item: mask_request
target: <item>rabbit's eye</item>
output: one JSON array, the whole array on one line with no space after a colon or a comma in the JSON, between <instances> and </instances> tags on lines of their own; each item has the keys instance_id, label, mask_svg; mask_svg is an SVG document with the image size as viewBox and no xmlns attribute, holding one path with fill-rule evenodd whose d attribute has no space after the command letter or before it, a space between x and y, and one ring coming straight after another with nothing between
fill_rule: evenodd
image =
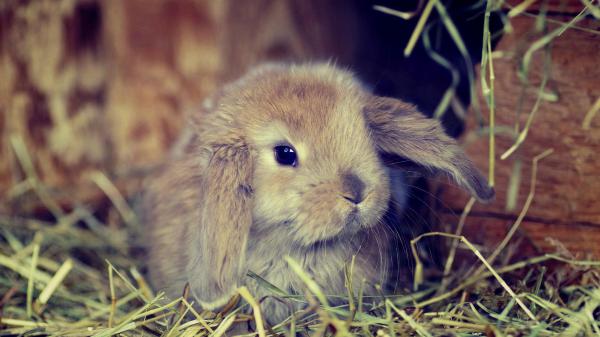
<instances>
[{"instance_id":1,"label":"rabbit's eye","mask_svg":"<svg viewBox=\"0 0 600 337\"><path fill-rule=\"evenodd\" d=\"M297 158L295 150L292 147L284 145L274 146L275 157L276 161L281 165L290 166L296 166L297 162Z\"/></svg>"}]
</instances>

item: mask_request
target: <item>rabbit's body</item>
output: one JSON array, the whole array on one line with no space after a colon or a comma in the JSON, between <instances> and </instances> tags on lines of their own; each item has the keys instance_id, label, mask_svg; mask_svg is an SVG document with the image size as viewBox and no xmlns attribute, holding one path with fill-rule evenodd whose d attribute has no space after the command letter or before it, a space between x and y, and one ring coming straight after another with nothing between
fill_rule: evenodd
<instances>
[{"instance_id":1,"label":"rabbit's body","mask_svg":"<svg viewBox=\"0 0 600 337\"><path fill-rule=\"evenodd\" d=\"M206 113L193 116L195 129L179 149L179 153L148 185L144 199L144 218L148 225L149 270L154 284L175 296L180 294L186 281L199 304L208 309L224 305L238 286L246 284L259 298L270 294L247 276L248 271L252 271L279 288L293 294L302 292L304 285L282 257L289 256L298 262L328 295L347 295L345 270L355 256L352 278L355 292L364 284L365 295L376 295L374 286L396 281L389 278L395 254L390 253L392 204L397 212L403 205L402 174L388 168L380 156L388 154L410 159L420 165L446 172L481 199L488 199L493 193L452 139L446 136L437 122L426 118L409 105L393 99L372 96L348 73L325 64L300 66L270 66L262 67L222 90ZM290 315L287 306L273 299L263 302L264 315L273 323Z\"/></svg>"},{"instance_id":2,"label":"rabbit's body","mask_svg":"<svg viewBox=\"0 0 600 337\"><path fill-rule=\"evenodd\" d=\"M245 260L246 269L255 273L280 289L290 294L301 294L304 288L303 284L282 257L288 256L300 263L303 269L309 273L328 295L347 295L346 282L346 270L354 257L353 272L353 281L355 294L362 286L364 296L376 295L374 285L380 285L385 288L394 255L389 253L389 244L391 236L385 224L350 235L317 242L308 246L290 243L284 223L276 224L254 222L248 237ZM199 209L195 206L203 201L201 190L196 188L200 183L206 163L200 158L186 154L179 154L180 158L174 158L148 185L148 191L159 191L171 197L154 199L152 194L148 193L145 197L146 210L145 222L162 225L149 227L148 238L149 269L152 281L173 298L181 295L185 285L189 280L187 272L189 256L185 245L173 244L171 242L185 242L190 245L193 227L187 225L199 217ZM301 307L297 302L290 301L285 304L279 301L266 299L262 305L270 322L279 322ZM249 277L245 278L244 284L248 286L252 293L259 298L272 294ZM244 249L235 242L227 242L237 248ZM183 146L194 148L193 142ZM336 299L332 298L331 303L336 303Z\"/></svg>"}]
</instances>

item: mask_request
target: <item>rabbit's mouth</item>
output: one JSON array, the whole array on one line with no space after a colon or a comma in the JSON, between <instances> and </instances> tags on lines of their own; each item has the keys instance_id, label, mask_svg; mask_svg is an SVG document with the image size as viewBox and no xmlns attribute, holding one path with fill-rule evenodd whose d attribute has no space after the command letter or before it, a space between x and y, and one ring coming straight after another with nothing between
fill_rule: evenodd
<instances>
[{"instance_id":1,"label":"rabbit's mouth","mask_svg":"<svg viewBox=\"0 0 600 337\"><path fill-rule=\"evenodd\" d=\"M347 232L351 234L355 233L364 228L364 222L360 213L358 209L354 208L348 215L346 218L346 221L345 228L344 232Z\"/></svg>"},{"instance_id":2,"label":"rabbit's mouth","mask_svg":"<svg viewBox=\"0 0 600 337\"><path fill-rule=\"evenodd\" d=\"M321 245L327 242L335 242L348 240L370 227L364 214L357 208L350 211L345 215L338 215L339 218L327 223L317 223L319 231L298 231L298 229L306 228L305 224L297 219L288 219L280 223L284 225L276 227L280 230L284 228L291 229L294 233L295 240L303 246L307 247L315 245ZM307 235L307 233L314 234L315 232L319 235Z\"/></svg>"}]
</instances>

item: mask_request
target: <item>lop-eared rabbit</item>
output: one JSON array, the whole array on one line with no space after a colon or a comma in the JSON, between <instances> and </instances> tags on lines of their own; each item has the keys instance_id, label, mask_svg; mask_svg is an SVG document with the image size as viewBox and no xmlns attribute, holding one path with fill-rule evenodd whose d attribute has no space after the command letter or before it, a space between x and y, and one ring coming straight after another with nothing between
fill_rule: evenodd
<instances>
[{"instance_id":1,"label":"lop-eared rabbit","mask_svg":"<svg viewBox=\"0 0 600 337\"><path fill-rule=\"evenodd\" d=\"M257 298L270 294L246 275L250 270L277 287L292 294L303 293L304 285L283 258L288 256L297 261L327 295L347 295L345 267L354 259L353 280L356 289L364 281L364 295L378 295L375 285L385 285L395 282L390 272L396 247L391 247L393 233L388 216L391 205L400 203L403 188L381 157L390 155L406 159L422 167L447 174L455 183L483 201L493 198L493 191L456 142L445 134L438 121L424 116L414 106L396 99L373 96L351 73L328 64L267 65L256 68L240 79L222 88L202 110L191 116L190 134L165 166L148 181L142 201L143 220L148 235L149 271L153 285L173 297L180 296L185 284L189 284L194 301L207 310L223 306L241 285L247 285ZM265 300L262 305L264 316L271 322L280 321L290 314L288 306L276 300Z\"/></svg>"}]
</instances>

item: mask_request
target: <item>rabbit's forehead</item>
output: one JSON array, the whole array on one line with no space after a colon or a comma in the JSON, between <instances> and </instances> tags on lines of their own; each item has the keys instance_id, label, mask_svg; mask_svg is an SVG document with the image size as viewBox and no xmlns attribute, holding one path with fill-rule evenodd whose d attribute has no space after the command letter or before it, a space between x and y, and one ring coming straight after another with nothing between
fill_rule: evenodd
<instances>
[{"instance_id":1,"label":"rabbit's forehead","mask_svg":"<svg viewBox=\"0 0 600 337\"><path fill-rule=\"evenodd\" d=\"M317 80L286 80L275 81L268 86L267 90L256 92L249 109L244 109L249 118L258 120L258 126L267 124L271 129L275 124L277 129L296 138L302 138L316 141L325 136L329 139L333 135L342 135L350 133L354 136L358 136L358 133L364 134L364 120L362 109L364 99L362 94L353 87L344 86L331 81Z\"/></svg>"},{"instance_id":2,"label":"rabbit's forehead","mask_svg":"<svg viewBox=\"0 0 600 337\"><path fill-rule=\"evenodd\" d=\"M272 147L277 145L290 144L295 148L301 163L312 165L311 164L326 165L337 172L338 166L353 167L358 163L376 157L375 148L370 138L361 108L355 102L343 101L329 107L327 111L316 111L296 106L295 110L275 117L263 123L252 132L255 144L268 155ZM314 117L315 112L324 115L319 118ZM293 118L288 116L293 113Z\"/></svg>"},{"instance_id":3,"label":"rabbit's forehead","mask_svg":"<svg viewBox=\"0 0 600 337\"><path fill-rule=\"evenodd\" d=\"M252 132L258 144L267 147L279 142L288 142L297 148L300 156L305 155L307 150L311 156L324 158L328 157L332 158L341 157L348 158L374 151L369 135L362 110L367 95L353 78L346 73L333 71L330 67L324 68L307 68L300 71L263 77L251 84L244 93L245 98L238 107L245 105L242 114L254 122L244 124L253 126ZM301 151L300 146L306 150Z\"/></svg>"},{"instance_id":4,"label":"rabbit's forehead","mask_svg":"<svg viewBox=\"0 0 600 337\"><path fill-rule=\"evenodd\" d=\"M269 89L258 94L255 101L259 111L255 112L247 111L252 114L265 115L267 121L277 120L283 123L290 132L313 136L326 131L345 131L356 126L361 127L364 123L362 114L363 96L354 86L346 85L329 80L293 79L283 79L269 84Z\"/></svg>"}]
</instances>

